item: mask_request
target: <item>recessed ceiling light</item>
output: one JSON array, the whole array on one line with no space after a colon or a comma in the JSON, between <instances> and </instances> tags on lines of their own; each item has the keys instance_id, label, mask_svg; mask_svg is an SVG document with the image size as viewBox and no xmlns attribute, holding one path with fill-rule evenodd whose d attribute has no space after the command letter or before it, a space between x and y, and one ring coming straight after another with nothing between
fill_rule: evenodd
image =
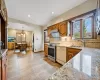
<instances>
[{"instance_id":1,"label":"recessed ceiling light","mask_svg":"<svg viewBox=\"0 0 100 80\"><path fill-rule=\"evenodd\" d=\"M51 13L54 14L54 12Z\"/></svg>"},{"instance_id":2,"label":"recessed ceiling light","mask_svg":"<svg viewBox=\"0 0 100 80\"><path fill-rule=\"evenodd\" d=\"M30 17L30 15L27 16Z\"/></svg>"}]
</instances>

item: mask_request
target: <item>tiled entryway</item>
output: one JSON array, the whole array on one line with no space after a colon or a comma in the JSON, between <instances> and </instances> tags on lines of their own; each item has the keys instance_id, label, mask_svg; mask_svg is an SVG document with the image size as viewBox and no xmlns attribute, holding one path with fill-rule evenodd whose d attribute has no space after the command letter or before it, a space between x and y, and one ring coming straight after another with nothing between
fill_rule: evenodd
<instances>
[{"instance_id":1,"label":"tiled entryway","mask_svg":"<svg viewBox=\"0 0 100 80\"><path fill-rule=\"evenodd\" d=\"M7 70L7 80L44 80L46 79L59 68L62 66L58 64L51 61L47 58L44 58L43 52L35 53L34 53L31 51L29 51L25 54L19 53L21 52L8 51L8 60L7 65L8 63Z\"/></svg>"}]
</instances>

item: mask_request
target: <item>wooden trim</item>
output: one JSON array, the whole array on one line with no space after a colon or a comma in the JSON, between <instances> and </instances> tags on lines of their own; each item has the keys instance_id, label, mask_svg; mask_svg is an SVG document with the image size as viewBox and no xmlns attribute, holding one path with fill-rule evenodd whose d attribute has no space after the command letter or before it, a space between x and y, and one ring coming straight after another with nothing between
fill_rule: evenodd
<instances>
[{"instance_id":1,"label":"wooden trim","mask_svg":"<svg viewBox=\"0 0 100 80\"><path fill-rule=\"evenodd\" d=\"M81 38L86 39L92 39L96 38L95 34L96 36L95 31L94 25L95 27L94 22L95 17L94 19L95 15L92 16L90 16L91 19L92 17L92 37L90 38L84 38L83 35L83 31L82 33L83 29L83 21L85 20L81 19L76 21L80 21L80 38L76 38L79 39L83 39ZM71 36L73 35L73 22L69 21L71 22L71 30L70 31L72 35ZM89 11L89 13L83 16L83 17L91 13ZM78 18L77 16L76 18ZM82 17L82 16L81 15L81 17ZM88 18L89 18L90 17L88 17Z\"/></svg>"},{"instance_id":2,"label":"wooden trim","mask_svg":"<svg viewBox=\"0 0 100 80\"><path fill-rule=\"evenodd\" d=\"M72 38L73 34L73 22L70 22L70 26L71 24L70 29L70 35Z\"/></svg>"},{"instance_id":3,"label":"wooden trim","mask_svg":"<svg viewBox=\"0 0 100 80\"><path fill-rule=\"evenodd\" d=\"M84 37L83 36L82 33L83 35L83 30L82 32L83 28L83 23L82 25L83 21L81 18L80 23L80 38Z\"/></svg>"},{"instance_id":4,"label":"wooden trim","mask_svg":"<svg viewBox=\"0 0 100 80\"><path fill-rule=\"evenodd\" d=\"M47 26L47 29L51 27L52 26L56 25L62 22L68 22L76 18L81 17L87 15L91 13L95 13L96 11L96 9L94 9L94 10L87 12L77 16L71 18L60 22L54 24L49 26L48 28Z\"/></svg>"},{"instance_id":5,"label":"wooden trim","mask_svg":"<svg viewBox=\"0 0 100 80\"><path fill-rule=\"evenodd\" d=\"M92 38L94 38L94 17L92 15L91 19L92 17Z\"/></svg>"}]
</instances>

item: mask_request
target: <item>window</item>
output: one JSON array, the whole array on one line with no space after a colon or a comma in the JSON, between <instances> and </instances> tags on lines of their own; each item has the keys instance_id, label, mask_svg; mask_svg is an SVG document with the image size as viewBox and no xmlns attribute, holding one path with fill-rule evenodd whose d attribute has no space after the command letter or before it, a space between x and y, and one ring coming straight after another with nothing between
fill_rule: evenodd
<instances>
[{"instance_id":1,"label":"window","mask_svg":"<svg viewBox=\"0 0 100 80\"><path fill-rule=\"evenodd\" d=\"M80 21L77 21L73 22L73 37L78 38L80 38Z\"/></svg>"},{"instance_id":2,"label":"window","mask_svg":"<svg viewBox=\"0 0 100 80\"><path fill-rule=\"evenodd\" d=\"M80 17L77 18L71 21L71 26L72 24L71 28L72 26L71 30L71 34L73 35L70 35L77 39L82 38L86 38L84 39L90 38L94 38L94 33L95 35L94 31L95 33L94 28L94 17L95 17L93 13L91 13L91 14Z\"/></svg>"},{"instance_id":3,"label":"window","mask_svg":"<svg viewBox=\"0 0 100 80\"><path fill-rule=\"evenodd\" d=\"M92 18L90 17L83 20L83 38L92 38Z\"/></svg>"}]
</instances>

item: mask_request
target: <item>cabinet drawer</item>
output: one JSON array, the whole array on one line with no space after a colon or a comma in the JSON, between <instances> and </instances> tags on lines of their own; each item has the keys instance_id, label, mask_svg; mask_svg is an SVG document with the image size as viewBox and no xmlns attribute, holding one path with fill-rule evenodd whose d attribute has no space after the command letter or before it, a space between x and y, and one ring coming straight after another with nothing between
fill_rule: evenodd
<instances>
[{"instance_id":1,"label":"cabinet drawer","mask_svg":"<svg viewBox=\"0 0 100 80\"><path fill-rule=\"evenodd\" d=\"M68 48L68 52L75 53L79 53L81 50L80 49Z\"/></svg>"}]
</instances>

